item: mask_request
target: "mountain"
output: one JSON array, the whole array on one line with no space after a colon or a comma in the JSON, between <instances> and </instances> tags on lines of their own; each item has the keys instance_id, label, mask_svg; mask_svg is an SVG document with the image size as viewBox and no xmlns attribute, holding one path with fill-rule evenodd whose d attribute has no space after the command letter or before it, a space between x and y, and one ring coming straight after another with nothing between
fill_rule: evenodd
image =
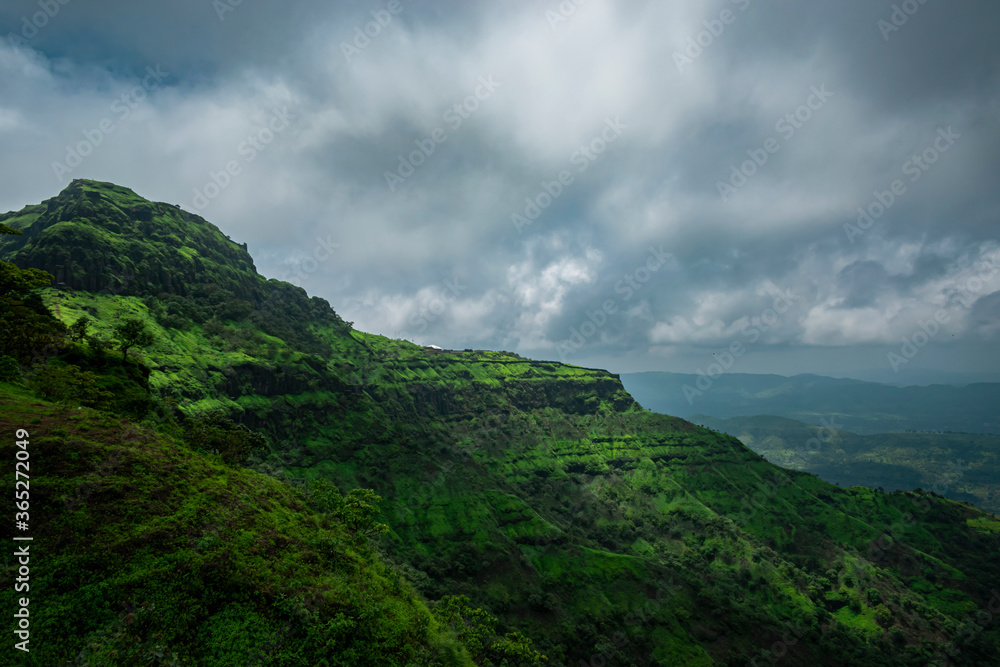
<instances>
[{"instance_id":1,"label":"mountain","mask_svg":"<svg viewBox=\"0 0 1000 667\"><path fill-rule=\"evenodd\" d=\"M972 665L992 665L1000 648L998 627L972 628L968 619L1000 602L1000 521L988 513L927 491L886 493L831 485L810 474L778 468L730 436L641 408L612 373L484 350L436 350L355 330L319 298L256 273L246 251L205 220L111 184L77 180L51 200L0 217L23 235L0 237L0 265L14 287L0 291L0 332L13 342L0 360L2 428L29 430L39 558L31 595L56 602L30 607L36 642L23 664L49 665L127 650L147 661L200 664L525 664L578 665L923 664L953 655ZM31 267L57 272L51 286L33 289ZM9 579L0 594L5 609L18 607ZM19 447L6 439L0 455L14 461ZM132 326L152 333L151 339L126 335Z\"/></svg>"},{"instance_id":2,"label":"mountain","mask_svg":"<svg viewBox=\"0 0 1000 667\"><path fill-rule=\"evenodd\" d=\"M778 465L815 474L828 482L846 486L860 485L892 491L925 488L951 499L967 502L1000 515L1000 437L965 433L891 433L860 435L828 426L818 426L774 416L734 417L726 420L697 414L691 418L696 423L736 437L748 447Z\"/></svg>"},{"instance_id":3,"label":"mountain","mask_svg":"<svg viewBox=\"0 0 1000 667\"><path fill-rule=\"evenodd\" d=\"M628 391L643 405L651 409L688 418L697 414L710 415L720 419L757 415L773 415L819 425L835 420L840 428L863 434L908 431L948 431L993 434L1000 434L1000 383L975 383L959 387L944 385L899 387L849 379L841 379L805 374L788 377L777 375L731 374L710 376L659 372L622 374L621 379Z\"/></svg>"}]
</instances>

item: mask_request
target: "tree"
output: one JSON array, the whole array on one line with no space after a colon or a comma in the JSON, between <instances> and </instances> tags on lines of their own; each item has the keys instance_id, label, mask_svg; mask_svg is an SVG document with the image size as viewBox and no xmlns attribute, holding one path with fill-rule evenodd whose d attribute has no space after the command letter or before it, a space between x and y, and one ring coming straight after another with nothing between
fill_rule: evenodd
<instances>
[{"instance_id":1,"label":"tree","mask_svg":"<svg viewBox=\"0 0 1000 667\"><path fill-rule=\"evenodd\" d=\"M15 359L7 355L0 355L0 382L18 382L22 379L19 367Z\"/></svg>"},{"instance_id":2,"label":"tree","mask_svg":"<svg viewBox=\"0 0 1000 667\"><path fill-rule=\"evenodd\" d=\"M0 262L0 298L23 300L35 289L50 285L53 278L51 274L41 270L32 268L22 269L11 263L5 262Z\"/></svg>"},{"instance_id":3,"label":"tree","mask_svg":"<svg viewBox=\"0 0 1000 667\"><path fill-rule=\"evenodd\" d=\"M342 504L331 513L342 520L346 525L360 535L366 535L370 533L384 533L388 531L388 525L375 522L374 518L379 512L377 505L383 499L371 489L355 488L346 497L344 495Z\"/></svg>"},{"instance_id":4,"label":"tree","mask_svg":"<svg viewBox=\"0 0 1000 667\"><path fill-rule=\"evenodd\" d=\"M80 342L86 338L88 328L91 322L90 318L86 315L84 315L76 320L69 328L69 336L73 341Z\"/></svg>"},{"instance_id":5,"label":"tree","mask_svg":"<svg viewBox=\"0 0 1000 667\"><path fill-rule=\"evenodd\" d=\"M309 504L315 511L322 513L329 513L334 514L338 513L343 506L344 500L338 488L328 480L316 478L308 481L306 486L305 494Z\"/></svg>"},{"instance_id":6,"label":"tree","mask_svg":"<svg viewBox=\"0 0 1000 667\"><path fill-rule=\"evenodd\" d=\"M875 608L875 617L877 622L883 627L887 627L892 625L893 615L890 609L880 602Z\"/></svg>"},{"instance_id":7,"label":"tree","mask_svg":"<svg viewBox=\"0 0 1000 667\"><path fill-rule=\"evenodd\" d=\"M241 465L252 451L266 449L268 442L263 434L253 431L244 425L238 424L220 412L214 412L190 419L187 425L187 438L191 444L219 453L226 463L234 465Z\"/></svg>"},{"instance_id":8,"label":"tree","mask_svg":"<svg viewBox=\"0 0 1000 667\"><path fill-rule=\"evenodd\" d=\"M28 363L39 350L46 349L53 350L62 347L62 335L66 327L52 316L45 306L37 290L52 283L52 275L37 269L22 269L11 263L0 261L0 340L4 341L4 353L22 363Z\"/></svg>"},{"instance_id":9,"label":"tree","mask_svg":"<svg viewBox=\"0 0 1000 667\"><path fill-rule=\"evenodd\" d=\"M155 338L152 333L148 330L144 321L138 318L123 318L120 322L114 325L114 331L119 343L119 347L123 353L122 363L125 364L128 350L134 347L142 348L150 345L154 342Z\"/></svg>"},{"instance_id":10,"label":"tree","mask_svg":"<svg viewBox=\"0 0 1000 667\"><path fill-rule=\"evenodd\" d=\"M38 369L29 379L29 385L47 399L68 403L80 404L98 408L105 401L109 400L113 397L111 393L98 388L98 376L91 372L83 370L75 365L59 365L47 364Z\"/></svg>"},{"instance_id":11,"label":"tree","mask_svg":"<svg viewBox=\"0 0 1000 667\"><path fill-rule=\"evenodd\" d=\"M506 633L503 637L496 635L497 618L480 608L473 608L468 597L464 595L444 596L434 608L433 612L442 623L451 629L468 648L473 659L478 664L522 664L537 665L548 661L547 657L534 650L531 640L519 632Z\"/></svg>"}]
</instances>

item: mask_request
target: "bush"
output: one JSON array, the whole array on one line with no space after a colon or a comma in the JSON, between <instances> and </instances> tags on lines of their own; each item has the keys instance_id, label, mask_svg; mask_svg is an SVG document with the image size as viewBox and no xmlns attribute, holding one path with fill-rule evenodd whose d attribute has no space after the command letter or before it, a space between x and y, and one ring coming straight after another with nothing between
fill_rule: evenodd
<instances>
[{"instance_id":1,"label":"bush","mask_svg":"<svg viewBox=\"0 0 1000 667\"><path fill-rule=\"evenodd\" d=\"M15 359L6 355L0 355L0 381L9 382L20 382L22 378L19 367Z\"/></svg>"},{"instance_id":2,"label":"bush","mask_svg":"<svg viewBox=\"0 0 1000 667\"><path fill-rule=\"evenodd\" d=\"M227 464L241 465L253 451L266 449L268 442L265 436L233 421L220 412L214 412L195 418L190 419L187 425L187 439L191 445L220 455Z\"/></svg>"},{"instance_id":3,"label":"bush","mask_svg":"<svg viewBox=\"0 0 1000 667\"><path fill-rule=\"evenodd\" d=\"M68 403L77 403L91 407L95 407L113 397L111 393L99 389L97 383L98 376L89 371L85 371L74 365L59 366L50 364L44 366L32 374L29 379L29 386L47 399Z\"/></svg>"}]
</instances>

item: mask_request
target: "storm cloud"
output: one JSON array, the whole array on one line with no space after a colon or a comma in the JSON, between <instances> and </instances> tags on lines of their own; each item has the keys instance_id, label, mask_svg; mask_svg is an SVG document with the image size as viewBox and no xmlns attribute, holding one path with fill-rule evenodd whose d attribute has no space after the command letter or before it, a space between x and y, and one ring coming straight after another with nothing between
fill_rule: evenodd
<instances>
[{"instance_id":1,"label":"storm cloud","mask_svg":"<svg viewBox=\"0 0 1000 667\"><path fill-rule=\"evenodd\" d=\"M124 2L38 0L6 2L0 10L0 210L11 210L47 198L78 177L112 181L201 214L250 249L262 274L291 281L324 298L359 329L453 348L486 347L614 370L697 370L739 341L745 348L732 371L901 376L918 368L998 373L1000 209L1000 59L995 37L1000 7L975 0L846 1L835 6L754 0L613 3L608 1L424 3L400 0L339 4L304 1L274 5L233 0L191 0L148 6ZM893 373L888 357L943 310L948 321L901 373Z\"/></svg>"}]
</instances>

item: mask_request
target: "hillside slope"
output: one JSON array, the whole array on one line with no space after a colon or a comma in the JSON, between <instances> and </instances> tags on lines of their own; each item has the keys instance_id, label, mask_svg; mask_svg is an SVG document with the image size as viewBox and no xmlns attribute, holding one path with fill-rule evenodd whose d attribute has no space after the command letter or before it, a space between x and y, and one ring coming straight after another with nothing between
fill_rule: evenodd
<instances>
[{"instance_id":1,"label":"hillside slope","mask_svg":"<svg viewBox=\"0 0 1000 667\"><path fill-rule=\"evenodd\" d=\"M202 455L168 437L103 412L42 401L13 385L0 383L0 430L27 443L20 449L12 436L0 441L0 455L6 461L29 461L30 531L31 542L13 542L30 553L30 572L20 593L12 586L20 563L6 549L0 605L11 611L22 596L29 599L31 639L15 664L44 666L89 664L94 665L182 664L202 666L245 664L302 665L409 664L472 665L464 648L444 630L398 571L382 562L366 543L345 525L307 507L300 496L273 478L222 464L217 457ZM7 493L1 506L13 517L13 500Z\"/></svg>"},{"instance_id":2,"label":"hillside slope","mask_svg":"<svg viewBox=\"0 0 1000 667\"><path fill-rule=\"evenodd\" d=\"M391 529L375 542L428 600L462 594L500 618L499 632L524 632L553 665L600 663L611 665L739 664L787 659L788 664L924 664L942 649L957 652L967 664L991 664L997 651L997 629L964 634L968 619L989 605L1000 585L1000 532L993 516L924 492L883 494L860 488L840 489L808 474L781 470L742 445L737 439L641 409L613 374L490 351L438 351L353 330L324 303L287 284L263 279L244 261L207 273L194 268L180 287L140 271L141 258L162 250L162 262L212 256L211 247L232 243L208 223L182 237L169 230L187 215L167 205L145 203L124 187L76 180L54 200L2 217L25 236L0 241L0 258L25 267L65 267L52 257L75 257L71 239L60 228L103 228L88 257L95 271L113 261L101 248L128 247L136 276L103 293L73 262L72 283L41 290L45 303L68 326L86 314L95 321L87 343L57 351L52 363L83 363L114 336L114 323L136 317L156 336L141 352L155 406L136 416L152 426L175 404L181 420L218 408L270 438L269 454L250 459L249 467L288 482L324 478L344 490L368 486L383 496L383 519ZM161 235L179 239L146 248L142 230L128 221L149 207ZM114 232L103 219L120 217Z\"/></svg>"}]
</instances>

